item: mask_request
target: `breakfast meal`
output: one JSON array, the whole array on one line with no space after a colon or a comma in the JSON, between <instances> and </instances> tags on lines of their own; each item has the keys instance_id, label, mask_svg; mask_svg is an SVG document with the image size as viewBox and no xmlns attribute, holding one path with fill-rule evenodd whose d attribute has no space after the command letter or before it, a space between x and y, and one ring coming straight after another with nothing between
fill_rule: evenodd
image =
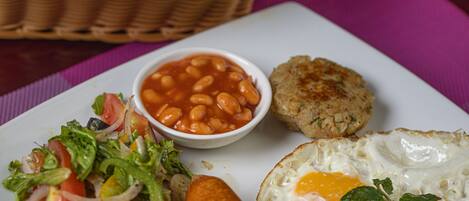
<instances>
[{"instance_id":1,"label":"breakfast meal","mask_svg":"<svg viewBox=\"0 0 469 201\"><path fill-rule=\"evenodd\" d=\"M350 69L346 68L326 59L318 58L311 60L309 56L296 56L291 58L288 62L282 64L275 68L270 77L273 93L273 97L271 109L272 113L280 120L286 123L289 129L296 131L301 131L305 136L313 138L327 138L352 135L366 124L371 117L372 109L372 103L374 98L370 90L365 87L366 83L359 74Z\"/></svg>"},{"instance_id":2,"label":"breakfast meal","mask_svg":"<svg viewBox=\"0 0 469 201\"><path fill-rule=\"evenodd\" d=\"M20 160L12 160L8 167L10 174L3 181L3 186L14 193L17 201L200 201L240 201L241 199L227 183L217 177L192 173L180 160L180 152L173 144L194 148L208 149L228 145L249 133L266 114L268 110L291 130L302 132L308 142L299 146L291 153L287 155L265 176L257 195L256 201L430 201L445 200L452 201L469 200L469 136L462 132L419 131L400 128L387 132L356 133L365 126L371 117L374 97L361 75L353 70L323 58L312 59L308 56L296 56L274 69L269 80L254 64L227 52L204 48L202 52L187 50L166 55L143 68L134 83L133 96L126 99L122 94L104 93L97 96L91 106L97 117L90 117L85 127L74 119L62 126L59 134L50 138L47 143L33 148L30 154ZM202 158L196 158L208 172L217 169L212 163ZM256 168L251 163L245 166Z\"/></svg>"},{"instance_id":3,"label":"breakfast meal","mask_svg":"<svg viewBox=\"0 0 469 201\"><path fill-rule=\"evenodd\" d=\"M164 125L185 133L205 135L223 133L242 127L252 119L255 110L260 101L261 97L252 80L239 65L226 58L216 55L193 55L179 60L170 62L163 65L145 79L140 92L145 109L157 120Z\"/></svg>"},{"instance_id":4,"label":"breakfast meal","mask_svg":"<svg viewBox=\"0 0 469 201\"><path fill-rule=\"evenodd\" d=\"M92 107L94 111L100 118L91 117L85 127L75 120L68 122L61 127L60 134L50 138L47 144L41 145L33 149L29 155L20 160L12 160L8 167L10 175L3 180L3 187L15 193L16 201L39 201L43 200L52 201L99 201L113 201L148 200L153 201L176 200L184 200L186 192L197 191L193 193L188 193L188 197L195 196L199 198L194 200L204 200L214 195L204 195L202 190L198 190L200 185L221 189L218 198L233 200L238 197L222 180L215 177L193 175L181 162L179 158L180 151L174 148L173 141L167 140L156 140L147 120L134 110L132 99L125 100L122 94L104 93L96 97ZM209 178L210 183L202 182L199 178Z\"/></svg>"},{"instance_id":5,"label":"breakfast meal","mask_svg":"<svg viewBox=\"0 0 469 201\"><path fill-rule=\"evenodd\" d=\"M469 151L469 135L459 132L453 133L438 131L430 131L426 132L403 129L397 129L389 132L379 133L373 133L354 139L347 138L321 139L301 145L279 162L264 179L257 197L257 201L294 200L323 200L332 201L391 200L409 201L416 200L466 200L469 192L467 187L469 179L469 164L467 159ZM385 198L382 197L384 193L375 191L385 190ZM379 186L384 185L373 190L373 186Z\"/></svg>"}]
</instances>

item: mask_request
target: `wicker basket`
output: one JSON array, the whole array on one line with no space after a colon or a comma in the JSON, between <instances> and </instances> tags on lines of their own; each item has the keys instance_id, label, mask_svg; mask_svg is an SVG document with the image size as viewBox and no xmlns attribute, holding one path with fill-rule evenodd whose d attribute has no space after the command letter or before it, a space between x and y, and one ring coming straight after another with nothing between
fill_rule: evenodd
<instances>
[{"instance_id":1,"label":"wicker basket","mask_svg":"<svg viewBox=\"0 0 469 201\"><path fill-rule=\"evenodd\" d=\"M0 0L0 39L18 39L22 38L41 39L54 39L100 41L116 43L122 43L132 41L154 42L182 38L209 28L230 20L250 13L252 8L253 0Z\"/></svg>"}]
</instances>

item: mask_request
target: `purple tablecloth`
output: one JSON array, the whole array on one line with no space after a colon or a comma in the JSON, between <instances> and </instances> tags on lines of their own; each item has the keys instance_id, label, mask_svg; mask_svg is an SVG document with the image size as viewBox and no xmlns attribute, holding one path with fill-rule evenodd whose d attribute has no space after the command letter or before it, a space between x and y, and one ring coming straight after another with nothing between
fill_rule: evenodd
<instances>
[{"instance_id":1,"label":"purple tablecloth","mask_svg":"<svg viewBox=\"0 0 469 201\"><path fill-rule=\"evenodd\" d=\"M299 2L344 28L381 51L413 72L469 113L469 16L449 1L443 0L415 0L411 1L401 0L358 0L352 1L330 0L300 0ZM90 59L15 91L0 97L0 125L42 102L90 78L131 59L171 43L169 42L151 44L133 43L123 45L105 53ZM283 2L285 0L257 0L254 7L255 11Z\"/></svg>"}]
</instances>

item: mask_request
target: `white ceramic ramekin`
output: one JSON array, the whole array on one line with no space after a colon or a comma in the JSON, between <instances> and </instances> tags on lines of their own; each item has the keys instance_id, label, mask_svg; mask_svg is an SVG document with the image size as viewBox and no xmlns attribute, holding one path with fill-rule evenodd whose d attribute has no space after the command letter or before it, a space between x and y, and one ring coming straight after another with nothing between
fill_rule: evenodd
<instances>
[{"instance_id":1,"label":"white ceramic ramekin","mask_svg":"<svg viewBox=\"0 0 469 201\"><path fill-rule=\"evenodd\" d=\"M189 48L179 49L159 56L148 63L140 70L134 82L133 89L134 98L137 109L147 118L152 125L154 129L164 136L173 140L178 144L187 147L203 149L215 148L227 145L240 139L250 133L260 121L264 118L270 107L272 96L271 86L267 78L261 70L254 64L244 58L224 50L195 47L193 48ZM142 85L144 80L164 64L174 60L178 60L191 55L195 55L197 54L209 54L222 56L234 62L244 69L247 74L251 76L256 87L259 91L261 95L261 100L254 113L251 121L242 127L225 133L209 135L203 135L189 134L168 127L162 124L152 117L143 105L140 94Z\"/></svg>"}]
</instances>

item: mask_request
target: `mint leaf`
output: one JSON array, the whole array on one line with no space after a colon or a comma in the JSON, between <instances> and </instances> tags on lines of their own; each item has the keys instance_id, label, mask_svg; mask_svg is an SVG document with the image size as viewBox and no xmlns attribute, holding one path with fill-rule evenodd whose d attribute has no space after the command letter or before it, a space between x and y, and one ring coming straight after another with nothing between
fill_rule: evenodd
<instances>
[{"instance_id":1,"label":"mint leaf","mask_svg":"<svg viewBox=\"0 0 469 201\"><path fill-rule=\"evenodd\" d=\"M94 102L91 107L93 108L95 114L98 115L102 115L104 106L104 94L101 94L96 97Z\"/></svg>"},{"instance_id":2,"label":"mint leaf","mask_svg":"<svg viewBox=\"0 0 469 201\"><path fill-rule=\"evenodd\" d=\"M388 177L383 180L377 179L373 179L373 184L377 187L375 188L380 189L384 190L385 193L389 195L393 193L393 189L392 182Z\"/></svg>"},{"instance_id":3,"label":"mint leaf","mask_svg":"<svg viewBox=\"0 0 469 201\"><path fill-rule=\"evenodd\" d=\"M355 188L350 191L341 198L341 201L386 201L386 199L383 194L383 193L376 189L376 188L368 186L362 186Z\"/></svg>"},{"instance_id":4,"label":"mint leaf","mask_svg":"<svg viewBox=\"0 0 469 201\"><path fill-rule=\"evenodd\" d=\"M416 195L410 193L406 193L398 200L401 201L436 201L441 200L441 198L437 196L432 194L428 194Z\"/></svg>"}]
</instances>

